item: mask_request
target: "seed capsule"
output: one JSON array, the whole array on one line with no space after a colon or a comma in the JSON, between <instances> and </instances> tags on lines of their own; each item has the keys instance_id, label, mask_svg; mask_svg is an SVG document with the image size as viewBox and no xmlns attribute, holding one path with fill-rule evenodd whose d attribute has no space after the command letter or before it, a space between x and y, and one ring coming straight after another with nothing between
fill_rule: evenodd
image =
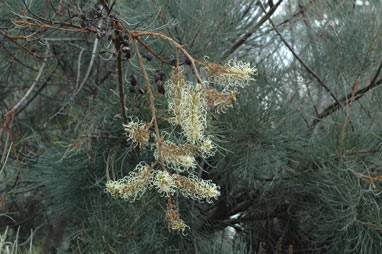
<instances>
[{"instance_id":1,"label":"seed capsule","mask_svg":"<svg viewBox=\"0 0 382 254\"><path fill-rule=\"evenodd\" d=\"M129 46L129 41L125 39L124 40L123 38L122 43L124 46Z\"/></svg>"},{"instance_id":2,"label":"seed capsule","mask_svg":"<svg viewBox=\"0 0 382 254\"><path fill-rule=\"evenodd\" d=\"M184 64L185 63L187 65L191 65L192 63L190 59L188 59L190 58L186 56Z\"/></svg>"},{"instance_id":3,"label":"seed capsule","mask_svg":"<svg viewBox=\"0 0 382 254\"><path fill-rule=\"evenodd\" d=\"M96 12L96 16L97 18L101 18L102 16L102 11L101 10L97 10Z\"/></svg>"},{"instance_id":4,"label":"seed capsule","mask_svg":"<svg viewBox=\"0 0 382 254\"><path fill-rule=\"evenodd\" d=\"M162 70L158 72L161 78L159 79L163 81L163 79L166 75L166 73Z\"/></svg>"},{"instance_id":5,"label":"seed capsule","mask_svg":"<svg viewBox=\"0 0 382 254\"><path fill-rule=\"evenodd\" d=\"M130 53L131 51L131 49L129 47L125 46L122 47L122 52L126 53Z\"/></svg>"},{"instance_id":6,"label":"seed capsule","mask_svg":"<svg viewBox=\"0 0 382 254\"><path fill-rule=\"evenodd\" d=\"M143 89L139 88L138 90L140 94L143 94L141 95L145 94L145 91Z\"/></svg>"},{"instance_id":7,"label":"seed capsule","mask_svg":"<svg viewBox=\"0 0 382 254\"><path fill-rule=\"evenodd\" d=\"M120 32L118 35L118 40L121 42L123 42L123 36ZM116 31L117 31L117 30L116 29Z\"/></svg>"},{"instance_id":8,"label":"seed capsule","mask_svg":"<svg viewBox=\"0 0 382 254\"><path fill-rule=\"evenodd\" d=\"M83 20L80 22L80 26L83 28L87 27L87 22Z\"/></svg>"},{"instance_id":9,"label":"seed capsule","mask_svg":"<svg viewBox=\"0 0 382 254\"><path fill-rule=\"evenodd\" d=\"M130 93L135 93L136 91L136 87L134 86L130 86L129 89Z\"/></svg>"},{"instance_id":10,"label":"seed capsule","mask_svg":"<svg viewBox=\"0 0 382 254\"><path fill-rule=\"evenodd\" d=\"M82 20L85 20L83 21L87 20L86 16L83 12L80 16Z\"/></svg>"},{"instance_id":11,"label":"seed capsule","mask_svg":"<svg viewBox=\"0 0 382 254\"><path fill-rule=\"evenodd\" d=\"M176 65L176 61L174 56L171 55L170 58L170 64L174 66Z\"/></svg>"},{"instance_id":12,"label":"seed capsule","mask_svg":"<svg viewBox=\"0 0 382 254\"><path fill-rule=\"evenodd\" d=\"M148 52L145 56L145 58L149 61L151 61L153 57L152 53Z\"/></svg>"},{"instance_id":13,"label":"seed capsule","mask_svg":"<svg viewBox=\"0 0 382 254\"><path fill-rule=\"evenodd\" d=\"M31 48L31 52L35 52L37 50L37 46L34 44Z\"/></svg>"},{"instance_id":14,"label":"seed capsule","mask_svg":"<svg viewBox=\"0 0 382 254\"><path fill-rule=\"evenodd\" d=\"M157 81L156 82L157 86L162 86L163 85L163 81L159 80Z\"/></svg>"},{"instance_id":15,"label":"seed capsule","mask_svg":"<svg viewBox=\"0 0 382 254\"><path fill-rule=\"evenodd\" d=\"M161 74L160 76L159 72L155 72L154 75L154 81L156 82L160 80L161 80Z\"/></svg>"},{"instance_id":16,"label":"seed capsule","mask_svg":"<svg viewBox=\"0 0 382 254\"><path fill-rule=\"evenodd\" d=\"M132 86L136 86L137 84L137 78L135 74L131 74L130 77L130 81Z\"/></svg>"},{"instance_id":17,"label":"seed capsule","mask_svg":"<svg viewBox=\"0 0 382 254\"><path fill-rule=\"evenodd\" d=\"M158 91L160 94L165 94L165 90L163 85L157 85Z\"/></svg>"}]
</instances>

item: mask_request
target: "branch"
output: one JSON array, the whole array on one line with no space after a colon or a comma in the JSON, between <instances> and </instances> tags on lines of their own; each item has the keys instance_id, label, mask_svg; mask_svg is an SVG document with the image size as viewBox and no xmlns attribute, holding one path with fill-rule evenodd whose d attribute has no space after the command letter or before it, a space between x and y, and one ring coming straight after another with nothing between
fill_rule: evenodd
<instances>
[{"instance_id":1,"label":"branch","mask_svg":"<svg viewBox=\"0 0 382 254\"><path fill-rule=\"evenodd\" d=\"M61 107L59 111L52 116L51 116L49 120L51 120L59 114L69 106L71 102L72 102L83 87L89 77L92 67L94 63L94 60L96 56L96 53L98 45L98 38L95 38L91 59L86 73L85 76L80 85L79 85L71 96L67 103ZM82 50L79 57L79 61L80 60L82 52ZM78 68L80 68L80 64L78 62ZM77 82L79 77L79 72L78 75ZM78 81L77 84L78 86Z\"/></svg>"},{"instance_id":2,"label":"branch","mask_svg":"<svg viewBox=\"0 0 382 254\"><path fill-rule=\"evenodd\" d=\"M121 65L122 57L122 53L120 47L120 42L117 40L119 39L114 39L114 42L115 48L117 52L117 61L118 79L118 83L119 95L121 111L123 124L127 124L128 121L127 120L125 108L124 99L123 83L122 72L122 63Z\"/></svg>"},{"instance_id":3,"label":"branch","mask_svg":"<svg viewBox=\"0 0 382 254\"><path fill-rule=\"evenodd\" d=\"M37 84L42 74L47 62L47 58L49 50L49 47L47 47L45 55L43 62L35 79L35 80L31 86L27 91L26 93L19 102L8 111L5 115L7 117L11 114L15 113L19 107L24 101L31 93L34 88Z\"/></svg>"},{"instance_id":4,"label":"branch","mask_svg":"<svg viewBox=\"0 0 382 254\"><path fill-rule=\"evenodd\" d=\"M350 100L352 97L352 92L341 98L339 102L336 102L330 105L323 111L314 120L310 126L310 127L314 127L316 125L324 118L328 116L332 113L337 111L338 110L343 106L345 102ZM358 100L359 99L363 96L369 91L373 88L374 88L382 84L382 79L376 81L381 71L382 67L382 62L381 62L377 70L377 71L369 85L364 88L357 91L354 96L354 101Z\"/></svg>"},{"instance_id":5,"label":"branch","mask_svg":"<svg viewBox=\"0 0 382 254\"><path fill-rule=\"evenodd\" d=\"M239 48L239 47L247 41L254 32L251 32L247 33L241 38L224 54L223 58L226 58ZM276 10L283 0L279 0L269 11L270 12L266 13L264 17L262 17L260 21L256 24L255 24L253 29L251 30L255 31L269 19Z\"/></svg>"},{"instance_id":6,"label":"branch","mask_svg":"<svg viewBox=\"0 0 382 254\"><path fill-rule=\"evenodd\" d=\"M307 66L303 60L299 57L290 45L283 37L278 29L274 24L270 18L268 20L274 29L275 31L279 36L282 41L285 45L290 51L293 55L303 66L318 82L330 95L336 102L336 103L340 104L340 103L336 97L331 91L324 83L321 79L311 68ZM260 6L265 13L265 10L262 4L260 2Z\"/></svg>"},{"instance_id":7,"label":"branch","mask_svg":"<svg viewBox=\"0 0 382 254\"><path fill-rule=\"evenodd\" d=\"M11 36L7 34L0 29L0 33L5 37L7 38L19 47L21 48L30 54L35 58L40 58L41 60L41 57L40 57L34 53L30 50L19 43Z\"/></svg>"}]
</instances>

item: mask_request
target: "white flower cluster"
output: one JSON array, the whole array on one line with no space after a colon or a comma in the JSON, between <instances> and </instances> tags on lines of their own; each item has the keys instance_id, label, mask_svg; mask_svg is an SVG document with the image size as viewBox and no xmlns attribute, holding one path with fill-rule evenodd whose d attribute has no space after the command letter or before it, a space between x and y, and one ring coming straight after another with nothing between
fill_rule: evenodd
<instances>
[{"instance_id":1,"label":"white flower cluster","mask_svg":"<svg viewBox=\"0 0 382 254\"><path fill-rule=\"evenodd\" d=\"M200 202L204 200L211 204L212 199L217 199L220 195L219 186L213 183L209 180L204 180L191 173L187 178L177 173L175 174L171 174L166 171L158 170L153 171L146 163L142 162L137 165L135 170L129 173L129 175L117 181L107 181L105 191L111 194L115 198L119 197L127 201L133 202L141 197L147 189L155 188L162 197L169 197L179 191L184 196Z\"/></svg>"},{"instance_id":2,"label":"white flower cluster","mask_svg":"<svg viewBox=\"0 0 382 254\"><path fill-rule=\"evenodd\" d=\"M213 203L212 199L217 199L220 194L220 190L219 192L220 187L215 184L210 180L205 180L198 178L195 174L190 174L187 178L177 174L174 174L173 177L177 186L179 189L182 195L188 198L201 202L205 200L209 203Z\"/></svg>"},{"instance_id":3,"label":"white flower cluster","mask_svg":"<svg viewBox=\"0 0 382 254\"><path fill-rule=\"evenodd\" d=\"M195 151L195 147L188 145L178 145L168 140L162 142L161 147L161 159L164 164L168 167L176 171L182 172L189 169L196 167L196 161L194 155ZM154 158L158 160L159 158L159 149L157 148L154 152Z\"/></svg>"},{"instance_id":4,"label":"white flower cluster","mask_svg":"<svg viewBox=\"0 0 382 254\"><path fill-rule=\"evenodd\" d=\"M109 181L106 183L106 187L105 191L111 194L115 198L119 197L127 201L133 202L138 199L140 199L150 185L152 181L152 171L149 166L145 162L140 162L133 171L129 173L129 175L123 178L116 181Z\"/></svg>"},{"instance_id":5,"label":"white flower cluster","mask_svg":"<svg viewBox=\"0 0 382 254\"><path fill-rule=\"evenodd\" d=\"M233 59L223 66L217 64L211 63L206 63L204 68L209 78L209 82L215 83L223 86L223 93L235 90L239 87L242 88L249 85L249 81L255 80L253 76L255 75L257 71L256 68L250 66L250 64L245 62L236 60L237 59Z\"/></svg>"},{"instance_id":6,"label":"white flower cluster","mask_svg":"<svg viewBox=\"0 0 382 254\"><path fill-rule=\"evenodd\" d=\"M128 137L127 141L131 140L134 144L135 142L135 146L139 146L139 148L142 148L147 145L149 140L150 134L148 127L146 124L139 120L135 121L131 121L127 124L123 124L123 126L125 130Z\"/></svg>"}]
</instances>

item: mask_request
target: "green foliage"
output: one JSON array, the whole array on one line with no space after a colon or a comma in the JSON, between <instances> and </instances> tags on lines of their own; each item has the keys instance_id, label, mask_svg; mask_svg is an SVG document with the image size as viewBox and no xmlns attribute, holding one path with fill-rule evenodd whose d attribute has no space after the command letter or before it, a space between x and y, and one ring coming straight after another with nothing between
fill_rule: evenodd
<instances>
[{"instance_id":1,"label":"green foliage","mask_svg":"<svg viewBox=\"0 0 382 254\"><path fill-rule=\"evenodd\" d=\"M123 128L114 47L105 37L99 40L93 66L82 89L74 96L89 67L96 38L95 33L74 33L15 25L16 20L38 21L37 15L59 21L68 21L68 17L59 17L55 10L61 1L49 1L50 7L45 7L45 1L0 1L1 31L11 35L32 35L30 39L17 41L30 50L36 44L36 54L43 57L49 45L48 64L34 90L18 110L12 123L12 141L6 126L1 130L0 145L4 148L0 166L5 169L0 175L7 198L6 212L15 212L18 218L33 218L21 223L26 232L45 221L53 225L55 218L63 218L68 226L60 232L44 228L33 236L43 243L48 235L63 235L61 250L77 253L255 253L264 242L267 253L274 251L279 240L284 249L292 244L295 253L378 253L382 251L381 190L381 84L380 68L382 52L381 21L379 17L382 7L381 1L318 1L296 0L284 1L271 18L290 47L310 69L305 68L291 53L269 22L260 23L265 16L258 2L269 12L271 1L242 1L219 0L197 1L116 1L112 14L121 19L128 29L163 33L183 45L195 59L202 61L205 56L222 64L235 57L249 62L259 70L255 82L240 92L235 104L223 114L215 113L208 119L208 133L213 135L218 148L217 154L207 159L198 159L197 173L204 179L210 179L221 187L221 197L212 204L189 201L177 195L173 197L182 219L190 226L186 236L168 229L165 215L167 202L153 190L148 190L142 198L133 203L111 198L104 190L107 179L119 179L131 172L140 161L154 162L152 150L136 148L127 138ZM40 61L1 34L0 49L0 101L3 114L19 101L33 82L41 65ZM139 93L138 89L147 90L143 74L139 68L136 53L132 48L130 60L122 62L126 116L129 120L137 118L149 123L152 119L149 95ZM159 128L176 136L182 129L172 127L166 120L167 99L154 87ZM142 40L168 62L177 49L159 38L144 36ZM84 13L93 27L106 24L91 20L96 10L95 1L73 1L79 12ZM151 83L156 69L164 70L168 79L172 66L163 63L154 57L151 61L144 60ZM34 202L36 209L31 217L21 212L28 202ZM17 175L18 167L22 167L22 177L15 188L9 189L12 178ZM130 77L134 73L137 77L137 93L129 93ZM316 74L342 104L337 106L333 98L312 73ZM190 79L195 78L191 67L184 64L185 74ZM80 25L78 14L71 10L73 25ZM16 144L19 164L12 149L7 157L11 142ZM20 235L22 242L29 238L29 233ZM140 44L139 49L144 55L149 52ZM13 222L4 219L1 223L13 226ZM67 9L71 9L70 1L63 1ZM186 57L180 53L180 64ZM52 40L65 37L68 41ZM330 107L336 108L324 115Z\"/></svg>"}]
</instances>

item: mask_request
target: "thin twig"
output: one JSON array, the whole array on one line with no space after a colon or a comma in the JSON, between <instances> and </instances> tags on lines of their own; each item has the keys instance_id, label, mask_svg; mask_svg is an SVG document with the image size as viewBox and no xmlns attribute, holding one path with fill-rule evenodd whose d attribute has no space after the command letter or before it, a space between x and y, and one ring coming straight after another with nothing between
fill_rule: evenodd
<instances>
[{"instance_id":1,"label":"thin twig","mask_svg":"<svg viewBox=\"0 0 382 254\"><path fill-rule=\"evenodd\" d=\"M340 104L340 103L336 97L331 91L324 83L318 75L308 66L306 64L297 54L291 46L284 38L280 32L271 19L270 17L268 20L274 29L277 34L278 34L280 38L293 55L309 73L315 78L318 82L330 95L335 101L336 103ZM259 2L260 6L265 13L265 10L261 2Z\"/></svg>"},{"instance_id":2,"label":"thin twig","mask_svg":"<svg viewBox=\"0 0 382 254\"><path fill-rule=\"evenodd\" d=\"M11 36L7 34L0 29L0 32L4 37L8 38L8 39L19 47L21 48L30 54L35 58L42 58L40 57L24 46L19 43Z\"/></svg>"},{"instance_id":3,"label":"thin twig","mask_svg":"<svg viewBox=\"0 0 382 254\"><path fill-rule=\"evenodd\" d=\"M42 74L47 63L47 58L49 50L49 47L47 47L45 55L43 62L35 79L35 80L31 86L27 91L25 94L18 103L11 108L5 115L7 117L11 114L15 113L19 107L25 100L30 94L39 81Z\"/></svg>"},{"instance_id":4,"label":"thin twig","mask_svg":"<svg viewBox=\"0 0 382 254\"><path fill-rule=\"evenodd\" d=\"M311 127L313 127L319 123L322 119L326 117L340 109L344 104L344 102L345 102L351 99L352 95L352 93L350 93L345 96L341 98L339 103L336 102L330 105L319 114L316 119L315 118L310 126ZM369 91L373 88L374 88L382 84L382 79L376 81L381 71L382 67L382 62L381 62L377 70L377 71L369 85L364 88L357 91L354 96L354 101L356 101L359 99Z\"/></svg>"},{"instance_id":5,"label":"thin twig","mask_svg":"<svg viewBox=\"0 0 382 254\"><path fill-rule=\"evenodd\" d=\"M93 66L97 51L98 43L98 38L95 38L92 53L91 59L86 73L84 78L79 86L78 87L79 73L80 64L78 62L78 72L77 85L76 89L69 99L59 110L59 111L52 116L51 116L49 120L51 120L66 109L75 98L81 90L89 77L91 72L92 66ZM82 49L79 58L79 60L80 62L81 54L83 51Z\"/></svg>"},{"instance_id":6,"label":"thin twig","mask_svg":"<svg viewBox=\"0 0 382 254\"><path fill-rule=\"evenodd\" d=\"M272 15L276 10L283 0L279 0L269 11L270 12L265 13L265 14L260 20L260 21L255 24L253 29L250 29L254 32L251 32L247 33L243 36L224 54L223 59L226 58L233 53L251 37L255 31L263 25Z\"/></svg>"},{"instance_id":7,"label":"thin twig","mask_svg":"<svg viewBox=\"0 0 382 254\"><path fill-rule=\"evenodd\" d=\"M150 97L150 106L152 113L152 119L154 123L154 125L158 146L158 154L159 152L158 160L161 164L163 168L165 166L164 165L161 160L161 146L162 142L160 134L156 116L155 99L151 89L151 86L149 78L146 70L143 63L143 60L139 51L139 48L134 38L132 41L138 60L140 68L144 75L145 80L145 84Z\"/></svg>"},{"instance_id":8,"label":"thin twig","mask_svg":"<svg viewBox=\"0 0 382 254\"><path fill-rule=\"evenodd\" d=\"M342 127L341 137L340 138L338 142L339 148L338 146L339 154L342 155L342 150L346 133L346 127L350 120L349 119L350 114L352 106L352 104L354 101L355 97L355 93L357 92L360 80L358 77L357 80L356 80L352 90L352 96L349 103L347 104L345 121Z\"/></svg>"}]
</instances>

